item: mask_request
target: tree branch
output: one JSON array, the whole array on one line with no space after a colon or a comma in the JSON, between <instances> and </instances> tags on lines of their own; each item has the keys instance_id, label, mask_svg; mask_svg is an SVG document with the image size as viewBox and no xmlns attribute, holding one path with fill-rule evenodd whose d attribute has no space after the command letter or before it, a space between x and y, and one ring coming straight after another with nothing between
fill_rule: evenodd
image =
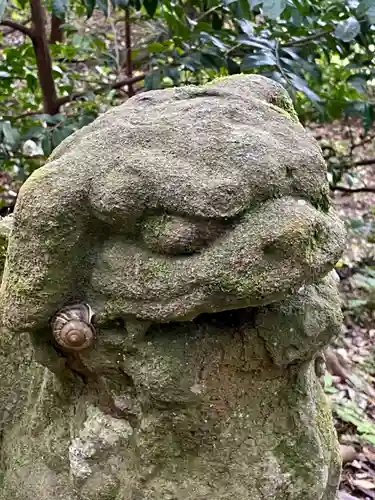
<instances>
[{"instance_id":1,"label":"tree branch","mask_svg":"<svg viewBox=\"0 0 375 500\"><path fill-rule=\"evenodd\" d=\"M146 75L145 74L141 74L130 78L126 78L115 83L99 87L96 89L90 89L85 91L79 92L74 93L67 96L60 97L57 101L59 106L61 106L70 102L78 99L86 95L91 92L96 94L101 92L107 89L112 89L110 90L118 89L126 85L131 85L144 79Z\"/></svg>"},{"instance_id":2,"label":"tree branch","mask_svg":"<svg viewBox=\"0 0 375 500\"><path fill-rule=\"evenodd\" d=\"M61 18L54 14L52 14L51 19L51 25L50 38L49 43L54 44L58 42L58 43L62 43L63 41L63 35L64 35L61 27L64 23L65 22L64 17Z\"/></svg>"},{"instance_id":3,"label":"tree branch","mask_svg":"<svg viewBox=\"0 0 375 500\"><path fill-rule=\"evenodd\" d=\"M296 47L304 46L305 45L311 42L319 39L322 38L327 35L330 34L333 28L328 29L330 30L322 30L312 35L302 38L298 40L294 40L287 43L281 45L281 48Z\"/></svg>"},{"instance_id":4,"label":"tree branch","mask_svg":"<svg viewBox=\"0 0 375 500\"><path fill-rule=\"evenodd\" d=\"M348 188L341 186L337 186L330 184L330 187L331 191L337 191L351 194L353 193L357 193L366 192L375 193L375 186L366 186L359 188Z\"/></svg>"},{"instance_id":5,"label":"tree branch","mask_svg":"<svg viewBox=\"0 0 375 500\"><path fill-rule=\"evenodd\" d=\"M63 105L76 100L86 95L91 92L97 94L98 94L107 89L118 89L124 86L136 83L143 80L147 74L142 74L134 76L131 79L127 78L124 79L109 85L102 86L95 89L90 89L85 91L73 93L69 95L61 97L57 99L57 103L59 107ZM29 111L17 116L6 116L7 119L17 120L20 119L30 117L41 114L44 114L44 111L39 109L40 110Z\"/></svg>"},{"instance_id":6,"label":"tree branch","mask_svg":"<svg viewBox=\"0 0 375 500\"><path fill-rule=\"evenodd\" d=\"M126 58L126 74L128 79L131 79L133 75L132 51L132 43L131 28L130 11L129 7L126 7L125 12L125 36ZM134 94L133 84L128 84L128 94L131 98Z\"/></svg>"},{"instance_id":7,"label":"tree branch","mask_svg":"<svg viewBox=\"0 0 375 500\"><path fill-rule=\"evenodd\" d=\"M369 158L355 161L351 164L354 166L364 166L371 165L375 164L375 157L373 157Z\"/></svg>"},{"instance_id":8,"label":"tree branch","mask_svg":"<svg viewBox=\"0 0 375 500\"><path fill-rule=\"evenodd\" d=\"M42 92L44 113L51 115L56 115L59 111L59 107L57 103L57 96L56 87L53 75L51 53L48 45L45 24L45 12L42 0L30 0L30 6L34 35L32 39L36 61L39 84Z\"/></svg>"},{"instance_id":9,"label":"tree branch","mask_svg":"<svg viewBox=\"0 0 375 500\"><path fill-rule=\"evenodd\" d=\"M370 136L365 136L360 142L354 143L351 147L352 152L357 148L362 146L368 143L370 143L374 141L375 137L374 135Z\"/></svg>"},{"instance_id":10,"label":"tree branch","mask_svg":"<svg viewBox=\"0 0 375 500\"><path fill-rule=\"evenodd\" d=\"M29 37L33 40L33 39L35 35L33 30L19 23L15 22L11 20L4 20L0 22L0 25L6 26L12 28L12 29L20 32Z\"/></svg>"},{"instance_id":11,"label":"tree branch","mask_svg":"<svg viewBox=\"0 0 375 500\"><path fill-rule=\"evenodd\" d=\"M375 165L375 157L372 157L354 161L350 161L350 157L346 156L342 156L344 157L339 157L337 158L341 161L340 162L339 166L347 169L350 168L358 167L363 166Z\"/></svg>"}]
</instances>

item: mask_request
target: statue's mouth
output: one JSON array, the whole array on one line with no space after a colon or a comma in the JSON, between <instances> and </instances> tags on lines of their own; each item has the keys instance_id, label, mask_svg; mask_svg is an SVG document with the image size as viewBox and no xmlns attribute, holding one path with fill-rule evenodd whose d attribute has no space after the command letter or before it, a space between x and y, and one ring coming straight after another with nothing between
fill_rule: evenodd
<instances>
[{"instance_id":1,"label":"statue's mouth","mask_svg":"<svg viewBox=\"0 0 375 500\"><path fill-rule=\"evenodd\" d=\"M246 213L237 224L199 252L188 255L162 255L153 252L143 246L124 240L121 236L110 237L102 246L91 276L91 287L86 298L97 312L97 321L102 322L120 317L131 317L157 323L176 321L189 321L204 313L217 313L228 310L264 305L281 300L287 295L296 292L301 286L316 281L329 272L339 257L342 237L341 225L333 214L321 212L305 201L291 197L268 201L257 210Z\"/></svg>"},{"instance_id":2,"label":"statue's mouth","mask_svg":"<svg viewBox=\"0 0 375 500\"><path fill-rule=\"evenodd\" d=\"M196 327L204 327L205 325L216 326L218 329L223 328L239 328L245 324L249 326L255 326L256 317L259 307L243 307L245 308L227 309L223 311L211 313L203 313L190 320L174 321L167 323L153 323L148 321L131 319L126 319L119 317L112 319L98 322L93 317L93 325L98 333L98 337L100 337L100 332L116 332L123 337L130 336L134 341L138 333L139 338L146 339L155 324L158 329L171 328L169 329L182 328L188 325Z\"/></svg>"}]
</instances>

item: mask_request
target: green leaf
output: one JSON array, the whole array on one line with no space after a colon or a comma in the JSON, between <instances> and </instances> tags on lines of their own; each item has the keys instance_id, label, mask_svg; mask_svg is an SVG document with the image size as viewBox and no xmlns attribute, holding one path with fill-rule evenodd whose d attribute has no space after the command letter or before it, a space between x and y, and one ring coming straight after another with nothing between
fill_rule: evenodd
<instances>
[{"instance_id":1,"label":"green leaf","mask_svg":"<svg viewBox=\"0 0 375 500\"><path fill-rule=\"evenodd\" d=\"M64 72L60 67L55 64L52 65L52 70L56 73L62 76L64 76Z\"/></svg>"},{"instance_id":2,"label":"green leaf","mask_svg":"<svg viewBox=\"0 0 375 500\"><path fill-rule=\"evenodd\" d=\"M178 84L180 80L180 73L177 67L168 67L166 71L166 76L168 76L173 81L174 85L178 85Z\"/></svg>"},{"instance_id":3,"label":"green leaf","mask_svg":"<svg viewBox=\"0 0 375 500\"><path fill-rule=\"evenodd\" d=\"M160 70L156 70L151 73L147 75L146 76L144 80L144 85L146 90L151 90L160 88L161 82L161 74Z\"/></svg>"},{"instance_id":4,"label":"green leaf","mask_svg":"<svg viewBox=\"0 0 375 500\"><path fill-rule=\"evenodd\" d=\"M201 40L204 41L209 41L211 42L217 47L221 50L226 50L226 47L224 43L216 37L209 34L205 32L201 32Z\"/></svg>"},{"instance_id":5,"label":"green leaf","mask_svg":"<svg viewBox=\"0 0 375 500\"><path fill-rule=\"evenodd\" d=\"M152 18L154 15L156 11L158 4L158 0L143 0L143 5L148 15Z\"/></svg>"},{"instance_id":6,"label":"green leaf","mask_svg":"<svg viewBox=\"0 0 375 500\"><path fill-rule=\"evenodd\" d=\"M344 110L346 115L349 116L362 116L365 112L365 103L362 101L353 101L346 106Z\"/></svg>"},{"instance_id":7,"label":"green leaf","mask_svg":"<svg viewBox=\"0 0 375 500\"><path fill-rule=\"evenodd\" d=\"M348 77L346 81L355 89L360 93L366 93L367 91L367 75L360 74L356 74Z\"/></svg>"},{"instance_id":8,"label":"green leaf","mask_svg":"<svg viewBox=\"0 0 375 500\"><path fill-rule=\"evenodd\" d=\"M275 19L279 18L283 11L285 10L286 6L286 0L263 0L262 10L265 17L267 17L271 19Z\"/></svg>"},{"instance_id":9,"label":"green leaf","mask_svg":"<svg viewBox=\"0 0 375 500\"><path fill-rule=\"evenodd\" d=\"M335 29L334 34L335 37L345 42L351 42L357 37L360 32L360 25L356 18L352 16L345 20L338 23Z\"/></svg>"},{"instance_id":10,"label":"green leaf","mask_svg":"<svg viewBox=\"0 0 375 500\"><path fill-rule=\"evenodd\" d=\"M4 141L12 148L13 148L18 145L20 139L20 135L17 129L13 128L9 122L3 122L2 125L2 132L4 137Z\"/></svg>"},{"instance_id":11,"label":"green leaf","mask_svg":"<svg viewBox=\"0 0 375 500\"><path fill-rule=\"evenodd\" d=\"M129 5L129 0L114 0L114 4L118 7L125 10Z\"/></svg>"},{"instance_id":12,"label":"green leaf","mask_svg":"<svg viewBox=\"0 0 375 500\"><path fill-rule=\"evenodd\" d=\"M181 60L182 67L194 73L198 71L202 66L202 55L199 53L192 53L192 54L185 57Z\"/></svg>"},{"instance_id":13,"label":"green leaf","mask_svg":"<svg viewBox=\"0 0 375 500\"><path fill-rule=\"evenodd\" d=\"M168 46L163 44L163 43L152 41L151 43L147 45L147 50L148 48L149 53L162 53L170 49L169 48Z\"/></svg>"},{"instance_id":14,"label":"green leaf","mask_svg":"<svg viewBox=\"0 0 375 500\"><path fill-rule=\"evenodd\" d=\"M34 119L43 121L50 125L54 125L64 120L64 116L61 114L52 115L46 114L38 114L33 116Z\"/></svg>"},{"instance_id":15,"label":"green leaf","mask_svg":"<svg viewBox=\"0 0 375 500\"><path fill-rule=\"evenodd\" d=\"M95 5L99 10L103 12L106 17L108 16L108 2L105 0L97 0Z\"/></svg>"},{"instance_id":16,"label":"green leaf","mask_svg":"<svg viewBox=\"0 0 375 500\"><path fill-rule=\"evenodd\" d=\"M354 275L354 280L358 288L360 288L370 292L375 289L375 278L373 278L359 274Z\"/></svg>"},{"instance_id":17,"label":"green leaf","mask_svg":"<svg viewBox=\"0 0 375 500\"><path fill-rule=\"evenodd\" d=\"M68 0L52 0L51 5L53 14L55 14L59 19L63 19L66 13L68 5Z\"/></svg>"},{"instance_id":18,"label":"green leaf","mask_svg":"<svg viewBox=\"0 0 375 500\"><path fill-rule=\"evenodd\" d=\"M42 138L45 133L46 128L39 126L32 126L21 138L22 141L25 141L29 139L38 139Z\"/></svg>"},{"instance_id":19,"label":"green leaf","mask_svg":"<svg viewBox=\"0 0 375 500\"><path fill-rule=\"evenodd\" d=\"M13 0L15 1L15 5L21 9L25 9L26 5L28 4L28 0Z\"/></svg>"},{"instance_id":20,"label":"green leaf","mask_svg":"<svg viewBox=\"0 0 375 500\"><path fill-rule=\"evenodd\" d=\"M375 24L375 5L368 9L366 13L369 21L371 24Z\"/></svg>"},{"instance_id":21,"label":"green leaf","mask_svg":"<svg viewBox=\"0 0 375 500\"><path fill-rule=\"evenodd\" d=\"M60 143L74 132L74 128L70 126L65 126L67 127L61 127L54 129L52 134L52 138L53 148L57 147Z\"/></svg>"},{"instance_id":22,"label":"green leaf","mask_svg":"<svg viewBox=\"0 0 375 500\"><path fill-rule=\"evenodd\" d=\"M5 10L7 6L7 0L0 0L0 21L2 20L5 12Z\"/></svg>"},{"instance_id":23,"label":"green leaf","mask_svg":"<svg viewBox=\"0 0 375 500\"><path fill-rule=\"evenodd\" d=\"M240 35L237 40L243 45L252 46L250 47L258 48L263 50L268 49L273 49L275 45L273 42L264 38L256 37L249 37L249 38L243 35Z\"/></svg>"},{"instance_id":24,"label":"green leaf","mask_svg":"<svg viewBox=\"0 0 375 500\"><path fill-rule=\"evenodd\" d=\"M328 372L324 377L324 390L327 391L327 389L331 388L333 384L333 380L331 375Z\"/></svg>"},{"instance_id":25,"label":"green leaf","mask_svg":"<svg viewBox=\"0 0 375 500\"><path fill-rule=\"evenodd\" d=\"M30 73L26 75L26 80L28 89L33 93L38 89L38 79L32 74Z\"/></svg>"},{"instance_id":26,"label":"green leaf","mask_svg":"<svg viewBox=\"0 0 375 500\"><path fill-rule=\"evenodd\" d=\"M232 75L241 73L241 67L236 61L231 58L228 58L227 61L227 66L229 75Z\"/></svg>"},{"instance_id":27,"label":"green leaf","mask_svg":"<svg viewBox=\"0 0 375 500\"><path fill-rule=\"evenodd\" d=\"M315 102L323 102L323 99L313 91L305 80L297 75L293 74L290 74L291 80L293 85L298 91L302 92L310 99Z\"/></svg>"},{"instance_id":28,"label":"green leaf","mask_svg":"<svg viewBox=\"0 0 375 500\"><path fill-rule=\"evenodd\" d=\"M340 419L344 421L352 424L356 427L357 431L362 439L365 439L372 443L375 443L375 425L367 416L361 409L352 403L336 403L334 406L334 410Z\"/></svg>"},{"instance_id":29,"label":"green leaf","mask_svg":"<svg viewBox=\"0 0 375 500\"><path fill-rule=\"evenodd\" d=\"M179 36L183 38L183 39L187 39L190 35L190 31L188 27L186 26L182 20L178 18L176 13L174 12L170 12L166 9L163 9L163 15L168 25L168 26L174 34Z\"/></svg>"},{"instance_id":30,"label":"green leaf","mask_svg":"<svg viewBox=\"0 0 375 500\"><path fill-rule=\"evenodd\" d=\"M357 10L357 14L360 18L361 17L365 15L367 16L370 23L373 24L375 23L375 0L361 0L358 6Z\"/></svg>"},{"instance_id":31,"label":"green leaf","mask_svg":"<svg viewBox=\"0 0 375 500\"><path fill-rule=\"evenodd\" d=\"M362 307L366 306L367 302L366 300L362 299L353 299L348 301L348 305L350 309L362 308Z\"/></svg>"},{"instance_id":32,"label":"green leaf","mask_svg":"<svg viewBox=\"0 0 375 500\"><path fill-rule=\"evenodd\" d=\"M43 137L41 145L45 156L47 157L51 154L52 150L51 131L47 129Z\"/></svg>"},{"instance_id":33,"label":"green leaf","mask_svg":"<svg viewBox=\"0 0 375 500\"><path fill-rule=\"evenodd\" d=\"M375 120L374 106L370 103L366 103L365 106L365 112L363 116L362 121L365 133L366 135L372 126Z\"/></svg>"},{"instance_id":34,"label":"green leaf","mask_svg":"<svg viewBox=\"0 0 375 500\"><path fill-rule=\"evenodd\" d=\"M244 57L241 67L242 71L246 71L264 66L276 66L277 64L275 56L271 53L259 52L259 53L248 55Z\"/></svg>"},{"instance_id":35,"label":"green leaf","mask_svg":"<svg viewBox=\"0 0 375 500\"><path fill-rule=\"evenodd\" d=\"M362 438L366 440L371 443L371 444L375 446L375 434L362 434L361 437Z\"/></svg>"},{"instance_id":36,"label":"green leaf","mask_svg":"<svg viewBox=\"0 0 375 500\"><path fill-rule=\"evenodd\" d=\"M254 34L254 28L253 23L245 19L239 19L238 22L242 31L247 35L251 38Z\"/></svg>"},{"instance_id":37,"label":"green leaf","mask_svg":"<svg viewBox=\"0 0 375 500\"><path fill-rule=\"evenodd\" d=\"M212 20L211 25L212 23L212 29L216 31L220 31L223 27L224 21L224 17L220 16L217 12L213 12L212 15Z\"/></svg>"},{"instance_id":38,"label":"green leaf","mask_svg":"<svg viewBox=\"0 0 375 500\"><path fill-rule=\"evenodd\" d=\"M239 0L238 4L240 12L240 17L247 19L250 19L251 17L251 11L250 7L249 0Z\"/></svg>"},{"instance_id":39,"label":"green leaf","mask_svg":"<svg viewBox=\"0 0 375 500\"><path fill-rule=\"evenodd\" d=\"M375 120L375 116L374 107L371 103L362 101L354 101L346 106L344 110L346 115L351 116L356 116L362 118L362 122L366 134L368 132Z\"/></svg>"},{"instance_id":40,"label":"green leaf","mask_svg":"<svg viewBox=\"0 0 375 500\"><path fill-rule=\"evenodd\" d=\"M94 116L91 114L86 114L82 116L81 116L78 121L78 128L81 128L91 123L95 120L96 116Z\"/></svg>"},{"instance_id":41,"label":"green leaf","mask_svg":"<svg viewBox=\"0 0 375 500\"><path fill-rule=\"evenodd\" d=\"M86 12L87 18L90 18L92 15L96 5L96 0L83 0L84 4L86 8Z\"/></svg>"}]
</instances>

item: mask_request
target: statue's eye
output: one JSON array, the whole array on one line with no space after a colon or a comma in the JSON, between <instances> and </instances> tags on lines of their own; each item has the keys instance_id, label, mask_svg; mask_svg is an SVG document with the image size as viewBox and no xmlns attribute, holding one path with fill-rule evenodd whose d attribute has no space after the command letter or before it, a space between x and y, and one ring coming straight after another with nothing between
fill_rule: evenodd
<instances>
[{"instance_id":1,"label":"statue's eye","mask_svg":"<svg viewBox=\"0 0 375 500\"><path fill-rule=\"evenodd\" d=\"M188 255L199 251L225 231L227 224L221 221L205 220L195 221L176 216L168 215L151 216L142 223L141 232L144 242L153 252L175 255Z\"/></svg>"}]
</instances>

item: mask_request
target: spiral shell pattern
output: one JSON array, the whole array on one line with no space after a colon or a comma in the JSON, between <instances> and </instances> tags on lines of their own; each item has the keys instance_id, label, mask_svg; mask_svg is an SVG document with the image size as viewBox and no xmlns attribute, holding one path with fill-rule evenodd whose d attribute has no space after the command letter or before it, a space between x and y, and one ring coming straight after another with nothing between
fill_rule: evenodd
<instances>
[{"instance_id":1,"label":"spiral shell pattern","mask_svg":"<svg viewBox=\"0 0 375 500\"><path fill-rule=\"evenodd\" d=\"M95 330L91 322L93 316L93 312L91 308L88 304L74 304L76 305L67 306L63 308L57 313L52 322L52 330L54 338L57 343L63 350L76 352L86 349L92 345L95 339Z\"/></svg>"}]
</instances>

